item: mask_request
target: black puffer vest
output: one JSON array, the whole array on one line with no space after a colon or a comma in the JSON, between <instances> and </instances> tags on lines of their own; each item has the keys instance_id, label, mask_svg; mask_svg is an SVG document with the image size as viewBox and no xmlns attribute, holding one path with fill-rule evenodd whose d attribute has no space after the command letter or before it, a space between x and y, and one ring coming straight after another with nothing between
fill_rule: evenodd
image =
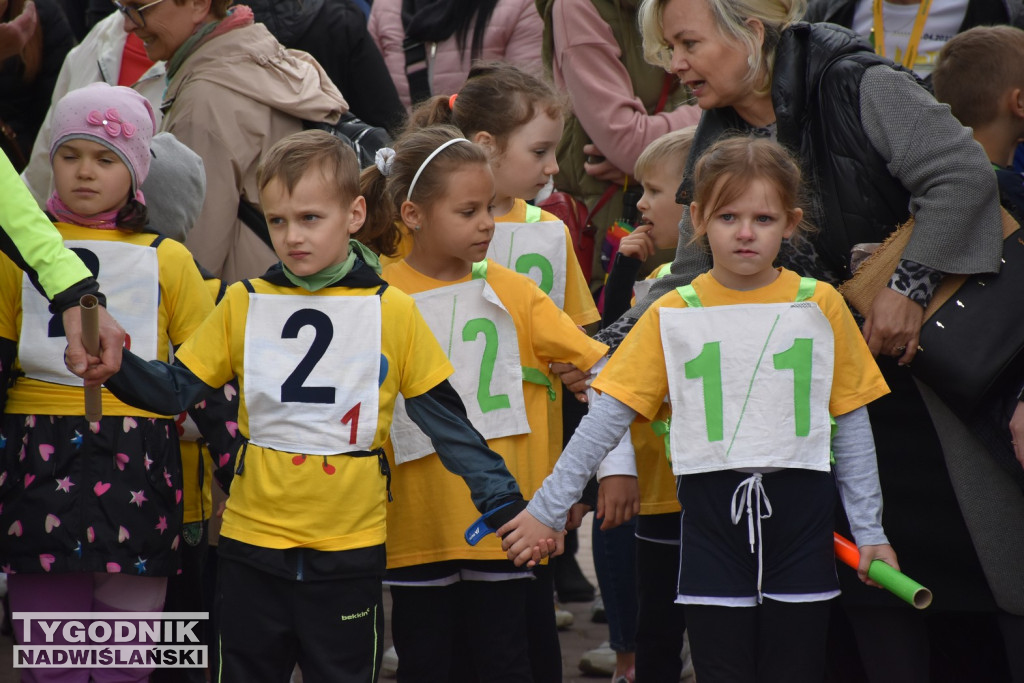
<instances>
[{"instance_id":1,"label":"black puffer vest","mask_svg":"<svg viewBox=\"0 0 1024 683\"><path fill-rule=\"evenodd\" d=\"M805 190L811 203L810 221L820 229L812 238L817 253L841 280L850 277L849 258L851 246L863 242L879 242L909 217L909 192L893 177L865 134L860 117L860 81L867 67L893 64L877 56L853 32L830 25L800 23L784 29L776 53L771 92L776 117L778 141L796 155L804 174ZM692 193L692 170L698 156L716 141L732 133L747 133L751 128L730 106L706 111L699 125L687 167L686 179L678 192L680 201L687 203Z\"/></svg>"}]
</instances>

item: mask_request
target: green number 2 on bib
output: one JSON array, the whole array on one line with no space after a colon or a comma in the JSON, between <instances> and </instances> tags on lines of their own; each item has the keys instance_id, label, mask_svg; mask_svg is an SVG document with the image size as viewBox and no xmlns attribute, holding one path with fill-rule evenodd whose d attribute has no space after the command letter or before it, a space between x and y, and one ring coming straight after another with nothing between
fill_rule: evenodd
<instances>
[{"instance_id":1,"label":"green number 2 on bib","mask_svg":"<svg viewBox=\"0 0 1024 683\"><path fill-rule=\"evenodd\" d=\"M486 261L474 265L473 277L470 281L418 293L413 296L422 315L456 370L449 380L462 398L471 422L487 440L529 432L523 389L523 376L514 321L486 280ZM435 451L430 440L409 418L404 407L404 400L399 396L396 402L391 434L397 464L420 458Z\"/></svg>"},{"instance_id":2,"label":"green number 2 on bib","mask_svg":"<svg viewBox=\"0 0 1024 683\"><path fill-rule=\"evenodd\" d=\"M565 229L561 221L541 221L542 213L538 207L527 205L525 223L497 222L487 256L502 265L531 278L560 308L564 308L566 281L566 246Z\"/></svg>"},{"instance_id":3,"label":"green number 2 on bib","mask_svg":"<svg viewBox=\"0 0 1024 683\"><path fill-rule=\"evenodd\" d=\"M749 467L786 467L827 471L829 467L831 423L829 405L834 363L834 338L831 325L816 303L810 301L816 282L803 277L796 302L703 307L692 285L676 289L688 308L660 308L661 336L665 352L672 416L670 431L670 454L675 475Z\"/></svg>"}]
</instances>

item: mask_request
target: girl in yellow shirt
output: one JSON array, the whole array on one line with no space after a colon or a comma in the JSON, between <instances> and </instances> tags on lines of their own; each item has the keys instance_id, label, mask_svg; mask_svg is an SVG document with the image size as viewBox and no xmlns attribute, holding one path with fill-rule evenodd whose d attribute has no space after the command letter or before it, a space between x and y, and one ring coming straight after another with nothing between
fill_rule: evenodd
<instances>
[{"instance_id":1,"label":"girl in yellow shirt","mask_svg":"<svg viewBox=\"0 0 1024 683\"><path fill-rule=\"evenodd\" d=\"M363 172L363 190L374 225L368 225L371 236L392 228L398 216L412 233L412 249L404 260L384 268L383 279L411 294L456 369L453 380L475 425L525 489L540 483L550 470L547 405L551 402L553 377L547 365L555 360L589 369L604 353L607 347L591 340L529 279L486 258L494 232L492 212L494 182L485 151L449 126L413 130L397 142L393 158ZM481 680L533 680L527 621L527 594L532 575L508 563L497 539L488 537L473 547L466 546L462 535L478 515L456 497L461 484L440 467L432 446L398 416L392 429L389 457L394 467L394 501L388 508L388 574L393 601L393 634L401 670L453 681L463 665ZM550 591L546 611L554 617Z\"/></svg>"}]
</instances>

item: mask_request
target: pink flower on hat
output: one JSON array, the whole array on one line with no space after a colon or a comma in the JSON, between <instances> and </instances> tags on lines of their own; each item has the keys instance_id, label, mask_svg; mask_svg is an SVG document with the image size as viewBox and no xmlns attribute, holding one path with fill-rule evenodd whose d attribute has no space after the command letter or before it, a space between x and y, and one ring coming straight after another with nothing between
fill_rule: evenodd
<instances>
[{"instance_id":1,"label":"pink flower on hat","mask_svg":"<svg viewBox=\"0 0 1024 683\"><path fill-rule=\"evenodd\" d=\"M102 114L97 110L93 110L86 116L86 121L92 125L103 126L108 135L112 137L116 137L123 134L125 138L130 138L135 134L136 128L133 124L127 121L122 121L119 113L116 108L109 108Z\"/></svg>"}]
</instances>

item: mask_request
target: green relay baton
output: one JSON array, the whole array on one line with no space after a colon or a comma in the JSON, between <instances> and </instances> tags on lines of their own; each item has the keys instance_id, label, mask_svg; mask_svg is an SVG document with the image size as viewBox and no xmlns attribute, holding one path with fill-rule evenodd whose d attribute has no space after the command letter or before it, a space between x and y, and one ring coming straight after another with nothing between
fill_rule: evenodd
<instances>
[{"instance_id":1,"label":"green relay baton","mask_svg":"<svg viewBox=\"0 0 1024 683\"><path fill-rule=\"evenodd\" d=\"M931 591L881 560L876 560L869 566L868 577L896 596L918 609L925 609L931 604L933 596ZM856 545L839 534L834 532L834 550L837 557L845 564L856 570L859 566L860 554Z\"/></svg>"}]
</instances>

